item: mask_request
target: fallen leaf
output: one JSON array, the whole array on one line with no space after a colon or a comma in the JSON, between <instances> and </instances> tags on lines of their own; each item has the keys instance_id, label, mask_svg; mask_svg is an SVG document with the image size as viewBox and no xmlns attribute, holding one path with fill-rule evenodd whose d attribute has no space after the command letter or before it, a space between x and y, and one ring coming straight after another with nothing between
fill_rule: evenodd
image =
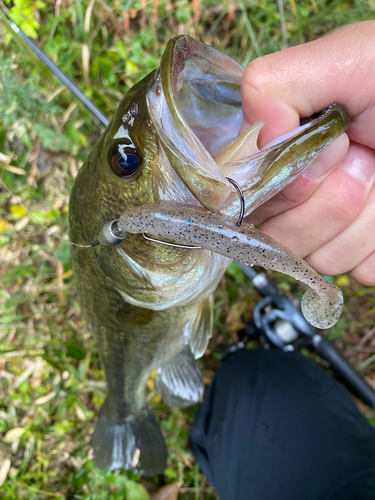
<instances>
[{"instance_id":1,"label":"fallen leaf","mask_svg":"<svg viewBox=\"0 0 375 500\"><path fill-rule=\"evenodd\" d=\"M178 496L178 488L177 483L173 483L159 488L153 492L150 496L150 500L177 500Z\"/></svg>"},{"instance_id":2,"label":"fallen leaf","mask_svg":"<svg viewBox=\"0 0 375 500\"><path fill-rule=\"evenodd\" d=\"M19 427L15 427L7 432L3 440L6 443L11 443L17 440L24 434L25 430L25 428Z\"/></svg>"},{"instance_id":3,"label":"fallen leaf","mask_svg":"<svg viewBox=\"0 0 375 500\"><path fill-rule=\"evenodd\" d=\"M7 221L5 220L0 220L0 233L5 233L7 230L9 225Z\"/></svg>"},{"instance_id":4,"label":"fallen leaf","mask_svg":"<svg viewBox=\"0 0 375 500\"><path fill-rule=\"evenodd\" d=\"M0 487L4 484L9 472L11 464L11 460L8 458L6 458L3 462L1 467L0 470Z\"/></svg>"},{"instance_id":5,"label":"fallen leaf","mask_svg":"<svg viewBox=\"0 0 375 500\"><path fill-rule=\"evenodd\" d=\"M161 398L160 394L156 394L154 398L151 400L156 403L160 403L161 402Z\"/></svg>"}]
</instances>

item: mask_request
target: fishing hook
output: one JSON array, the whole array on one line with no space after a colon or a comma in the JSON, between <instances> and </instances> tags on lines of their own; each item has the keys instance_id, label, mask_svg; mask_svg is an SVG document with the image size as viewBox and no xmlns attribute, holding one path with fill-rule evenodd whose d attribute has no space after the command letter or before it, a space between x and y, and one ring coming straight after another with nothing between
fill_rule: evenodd
<instances>
[{"instance_id":1,"label":"fishing hook","mask_svg":"<svg viewBox=\"0 0 375 500\"><path fill-rule=\"evenodd\" d=\"M128 232L122 232L118 227L118 220L114 220L103 225L99 235L99 239L93 242L90 246L94 247L100 244L105 245L111 245L109 246L120 244L127 236ZM142 233L144 238L149 241L173 247L192 250L204 248L201 246L193 246L167 242L149 236L145 233ZM240 226L244 218L245 206L244 197L242 191L237 182L230 178L226 178L236 189L240 199L240 214L236 224Z\"/></svg>"},{"instance_id":2,"label":"fishing hook","mask_svg":"<svg viewBox=\"0 0 375 500\"><path fill-rule=\"evenodd\" d=\"M154 242L163 244L169 246L187 249L203 249L203 247L201 246L192 246L174 243L167 242L152 238L146 235L146 233L143 233L143 237L147 240Z\"/></svg>"},{"instance_id":3,"label":"fishing hook","mask_svg":"<svg viewBox=\"0 0 375 500\"><path fill-rule=\"evenodd\" d=\"M241 189L237 183L237 182L232 179L228 177L227 178L227 179L236 189L240 199L240 212L239 217L237 221L237 225L240 226L242 222L244 217L245 207L245 203L243 194Z\"/></svg>"},{"instance_id":4,"label":"fishing hook","mask_svg":"<svg viewBox=\"0 0 375 500\"><path fill-rule=\"evenodd\" d=\"M243 220L244 216L245 208L245 204L244 197L242 191L237 182L227 176L227 179L236 189L240 199L240 212L239 217L236 224L240 226ZM156 239L150 237L143 233L143 237L147 240L154 242L159 243L166 245L180 248L191 249L201 249L204 247L198 246L191 246L185 245L166 242Z\"/></svg>"},{"instance_id":5,"label":"fishing hook","mask_svg":"<svg viewBox=\"0 0 375 500\"><path fill-rule=\"evenodd\" d=\"M99 235L99 239L93 242L90 246L94 247L100 244L104 245L108 245L112 246L121 243L127 236L128 232L122 232L118 227L118 220L114 220L105 224L104 225ZM201 249L204 247L198 247L166 242L152 238L143 233L143 237L147 240L154 242L159 243L170 246L175 247L187 249Z\"/></svg>"}]
</instances>

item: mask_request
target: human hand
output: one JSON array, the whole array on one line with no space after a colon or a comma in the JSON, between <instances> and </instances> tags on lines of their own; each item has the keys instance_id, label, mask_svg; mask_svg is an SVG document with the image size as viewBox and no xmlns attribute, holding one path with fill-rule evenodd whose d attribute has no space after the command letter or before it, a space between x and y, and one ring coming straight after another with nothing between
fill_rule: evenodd
<instances>
[{"instance_id":1,"label":"human hand","mask_svg":"<svg viewBox=\"0 0 375 500\"><path fill-rule=\"evenodd\" d=\"M260 226L261 230L278 240L300 256L305 257L308 263L320 273L330 275L348 272L360 283L371 286L375 284L375 93L375 21L368 21L347 26L324 38L259 58L251 62L244 72L242 83L242 94L244 117L250 124L262 119L266 124L260 134L259 147L299 126L300 116L306 117L320 111L335 102L346 105L352 120L349 129L320 155L305 172L286 188L251 214L246 220Z\"/></svg>"}]
</instances>

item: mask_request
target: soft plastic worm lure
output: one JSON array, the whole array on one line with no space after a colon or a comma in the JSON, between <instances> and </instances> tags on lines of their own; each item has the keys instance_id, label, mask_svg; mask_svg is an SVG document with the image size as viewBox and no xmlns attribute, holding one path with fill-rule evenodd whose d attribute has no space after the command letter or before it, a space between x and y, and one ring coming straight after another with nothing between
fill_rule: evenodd
<instances>
[{"instance_id":1,"label":"soft plastic worm lure","mask_svg":"<svg viewBox=\"0 0 375 500\"><path fill-rule=\"evenodd\" d=\"M317 328L328 328L334 325L340 316L343 305L343 299L341 291L335 286L329 284L304 261L278 242L247 223L237 226L221 214L213 214L201 207L191 206L168 202L162 202L131 209L122 215L118 222L118 230L122 233L146 233L182 244L197 246L250 265L257 265L287 274L308 285L311 289L304 293L302 304L302 311L306 319Z\"/></svg>"}]
</instances>

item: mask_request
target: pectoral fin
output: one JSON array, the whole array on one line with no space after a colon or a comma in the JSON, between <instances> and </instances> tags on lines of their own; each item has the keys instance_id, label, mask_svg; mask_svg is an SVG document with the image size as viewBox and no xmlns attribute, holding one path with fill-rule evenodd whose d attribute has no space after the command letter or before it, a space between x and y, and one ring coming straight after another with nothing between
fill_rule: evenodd
<instances>
[{"instance_id":1,"label":"pectoral fin","mask_svg":"<svg viewBox=\"0 0 375 500\"><path fill-rule=\"evenodd\" d=\"M204 300L199 306L195 315L186 326L184 334L186 342L190 345L191 350L195 358L198 359L203 356L203 355L206 350L209 340L212 336L213 320L213 294Z\"/></svg>"},{"instance_id":2,"label":"pectoral fin","mask_svg":"<svg viewBox=\"0 0 375 500\"><path fill-rule=\"evenodd\" d=\"M181 352L170 361L163 366L157 369L156 380L156 386L163 400L168 406L181 408L186 407L198 402L203 394L204 388L203 377L191 351L189 346L185 346Z\"/></svg>"}]
</instances>

